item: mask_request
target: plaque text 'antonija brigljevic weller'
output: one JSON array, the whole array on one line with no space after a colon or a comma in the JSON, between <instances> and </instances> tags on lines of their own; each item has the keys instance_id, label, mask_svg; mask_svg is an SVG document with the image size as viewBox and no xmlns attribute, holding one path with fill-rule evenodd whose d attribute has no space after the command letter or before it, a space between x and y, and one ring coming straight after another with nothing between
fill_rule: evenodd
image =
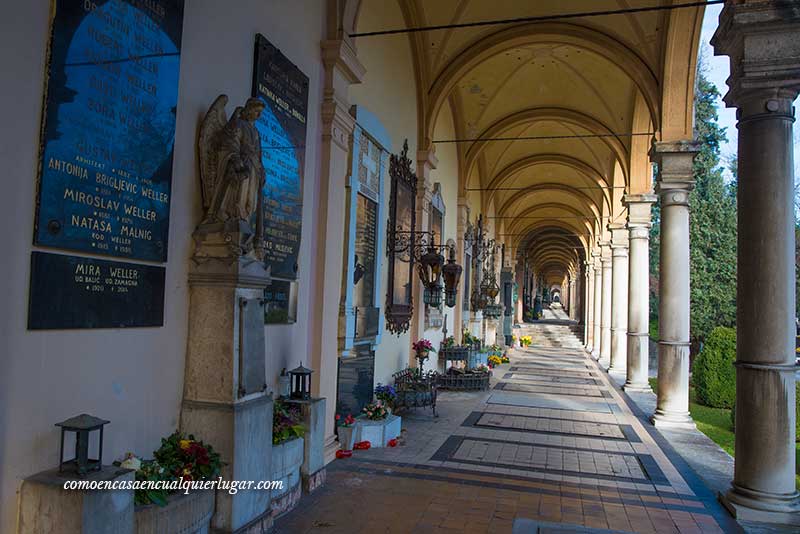
<instances>
[{"instance_id":1,"label":"plaque text 'antonija brigljevic weller'","mask_svg":"<svg viewBox=\"0 0 800 534\"><path fill-rule=\"evenodd\" d=\"M183 0L56 0L54 8L42 131L37 213L34 242L39 245L152 261L166 262L174 137L179 76Z\"/></svg>"}]
</instances>

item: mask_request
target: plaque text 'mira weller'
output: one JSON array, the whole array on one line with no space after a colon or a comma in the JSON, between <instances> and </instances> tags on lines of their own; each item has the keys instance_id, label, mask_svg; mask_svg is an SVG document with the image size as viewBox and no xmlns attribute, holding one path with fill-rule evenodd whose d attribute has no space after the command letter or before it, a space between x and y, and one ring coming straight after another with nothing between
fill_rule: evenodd
<instances>
[{"instance_id":1,"label":"plaque text 'mira weller'","mask_svg":"<svg viewBox=\"0 0 800 534\"><path fill-rule=\"evenodd\" d=\"M34 242L40 245L153 261L166 261L174 136L178 90L183 0L110 0L104 3L67 0L57 0L55 4L43 120L36 224Z\"/></svg>"}]
</instances>

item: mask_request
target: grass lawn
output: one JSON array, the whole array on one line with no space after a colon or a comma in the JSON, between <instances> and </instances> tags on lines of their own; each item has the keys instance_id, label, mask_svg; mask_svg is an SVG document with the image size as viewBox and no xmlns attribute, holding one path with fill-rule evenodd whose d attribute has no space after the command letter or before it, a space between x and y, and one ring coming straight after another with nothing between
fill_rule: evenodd
<instances>
[{"instance_id":1,"label":"grass lawn","mask_svg":"<svg viewBox=\"0 0 800 534\"><path fill-rule=\"evenodd\" d=\"M727 409L712 408L696 403L694 389L690 388L690 413L696 424L698 429L716 443L731 456L735 456L735 445L734 434L731 421L731 410ZM796 470L798 474L796 478L796 486L800 490L800 443L796 443ZM653 391L657 392L657 379L650 377L649 382Z\"/></svg>"}]
</instances>

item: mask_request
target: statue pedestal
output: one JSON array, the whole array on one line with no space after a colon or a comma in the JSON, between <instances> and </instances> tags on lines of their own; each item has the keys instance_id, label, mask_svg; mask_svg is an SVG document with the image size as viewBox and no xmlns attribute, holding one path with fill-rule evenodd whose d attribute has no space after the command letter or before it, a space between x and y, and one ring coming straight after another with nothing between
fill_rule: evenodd
<instances>
[{"instance_id":1,"label":"statue pedestal","mask_svg":"<svg viewBox=\"0 0 800 534\"><path fill-rule=\"evenodd\" d=\"M188 341L185 369L184 396L181 413L181 429L212 445L220 454L224 465L221 475L224 480L269 480L271 475L272 430L273 399L266 391L263 291L270 282L270 275L261 262L238 253L242 250L238 245L247 236L238 227L217 229L211 225L204 225L195 232L196 251L189 272L190 297ZM219 489L216 498L216 508L211 527L220 532L265 531L271 526L269 490L241 490L234 495Z\"/></svg>"}]
</instances>

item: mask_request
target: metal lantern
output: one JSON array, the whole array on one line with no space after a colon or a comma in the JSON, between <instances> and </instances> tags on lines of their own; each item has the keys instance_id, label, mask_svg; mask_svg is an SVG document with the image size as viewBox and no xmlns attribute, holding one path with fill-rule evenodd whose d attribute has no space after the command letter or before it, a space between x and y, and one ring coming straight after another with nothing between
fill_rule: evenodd
<instances>
[{"instance_id":1,"label":"metal lantern","mask_svg":"<svg viewBox=\"0 0 800 534\"><path fill-rule=\"evenodd\" d=\"M423 302L437 309L441 304L442 298L442 286L439 284L433 284L425 286L423 294Z\"/></svg>"},{"instance_id":2,"label":"metal lantern","mask_svg":"<svg viewBox=\"0 0 800 534\"><path fill-rule=\"evenodd\" d=\"M450 246L448 262L443 268L443 273L445 284L445 302L447 306L453 308L456 304L457 291L463 269L461 265L457 264L455 258L455 248Z\"/></svg>"},{"instance_id":3,"label":"metal lantern","mask_svg":"<svg viewBox=\"0 0 800 534\"><path fill-rule=\"evenodd\" d=\"M82 414L56 424L61 430L59 461L59 472L63 472L66 468L74 471L79 475L83 475L91 471L101 470L102 466L103 436L103 426L111 422L86 414ZM75 457L67 461L63 460L65 432L72 432L76 433L75 452ZM89 443L90 433L99 429L98 459L89 458Z\"/></svg>"},{"instance_id":4,"label":"metal lantern","mask_svg":"<svg viewBox=\"0 0 800 534\"><path fill-rule=\"evenodd\" d=\"M421 280L425 288L425 292L423 296L424 303L435 307L437 307L441 304L441 294L442 286L441 282L442 270L444 263L444 258L434 243L435 236L431 234L430 244L426 253L420 256L418 271Z\"/></svg>"},{"instance_id":5,"label":"metal lantern","mask_svg":"<svg viewBox=\"0 0 800 534\"><path fill-rule=\"evenodd\" d=\"M307 400L311 399L310 391L312 370L306 368L301 365L289 372L291 387L290 399Z\"/></svg>"}]
</instances>

